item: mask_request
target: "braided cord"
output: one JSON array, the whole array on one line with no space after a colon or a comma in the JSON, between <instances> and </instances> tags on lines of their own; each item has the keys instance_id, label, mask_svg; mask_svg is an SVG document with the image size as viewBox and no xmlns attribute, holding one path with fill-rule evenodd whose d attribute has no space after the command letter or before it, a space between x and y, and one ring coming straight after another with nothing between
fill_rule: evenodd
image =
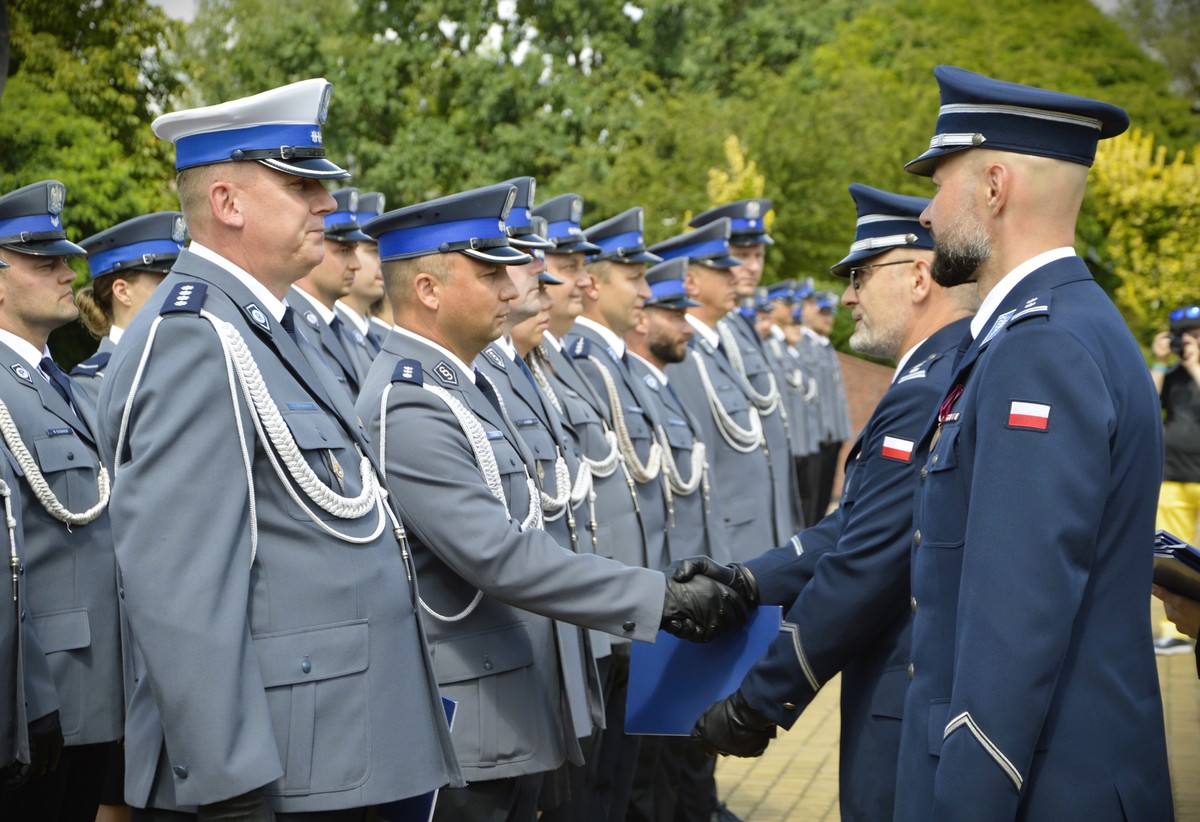
<instances>
[{"instance_id":1,"label":"braided cord","mask_svg":"<svg viewBox=\"0 0 1200 822\"><path fill-rule=\"evenodd\" d=\"M595 365L606 388L613 421L613 427L618 445L629 474L639 485L651 482L659 476L662 462L662 448L656 439L652 438L645 464L640 460L628 431L623 406L615 382L607 368L595 355L589 355L588 359Z\"/></svg>"},{"instance_id":2,"label":"braided cord","mask_svg":"<svg viewBox=\"0 0 1200 822\"><path fill-rule=\"evenodd\" d=\"M660 439L663 444L663 472L667 477L670 489L675 495L686 496L693 494L700 487L707 469L705 444L699 440L694 441L691 453L689 480L684 481L672 453L665 429L660 425L658 431Z\"/></svg>"},{"instance_id":3,"label":"braided cord","mask_svg":"<svg viewBox=\"0 0 1200 822\"><path fill-rule=\"evenodd\" d=\"M747 377L745 365L737 339L725 321L717 323L717 330L731 363L737 372L746 379L751 400L759 411L764 415L770 415L779 406L780 396L773 373L768 368L767 375L769 386L766 392L760 394L754 388Z\"/></svg>"},{"instance_id":4,"label":"braided cord","mask_svg":"<svg viewBox=\"0 0 1200 822\"><path fill-rule=\"evenodd\" d=\"M5 403L0 400L0 431L6 444L24 473L26 480L38 501L50 516L69 527L87 525L99 517L107 507L110 495L110 481L106 470L101 464L97 477L97 488L98 500L91 508L79 513L68 510L56 496L45 479L36 461L24 443Z\"/></svg>"},{"instance_id":5,"label":"braided cord","mask_svg":"<svg viewBox=\"0 0 1200 822\"><path fill-rule=\"evenodd\" d=\"M13 601L17 602L19 598L19 579L21 562L17 552L16 533L16 521L12 507L12 491L7 482L0 480L0 495L4 499L5 518L8 535Z\"/></svg>"},{"instance_id":6,"label":"braided cord","mask_svg":"<svg viewBox=\"0 0 1200 822\"><path fill-rule=\"evenodd\" d=\"M718 431L731 448L741 453L750 453L757 449L763 441L762 424L757 410L754 406L748 407L749 427L745 428L738 425L725 409L720 401L702 357L694 353L691 358L695 363Z\"/></svg>"}]
</instances>

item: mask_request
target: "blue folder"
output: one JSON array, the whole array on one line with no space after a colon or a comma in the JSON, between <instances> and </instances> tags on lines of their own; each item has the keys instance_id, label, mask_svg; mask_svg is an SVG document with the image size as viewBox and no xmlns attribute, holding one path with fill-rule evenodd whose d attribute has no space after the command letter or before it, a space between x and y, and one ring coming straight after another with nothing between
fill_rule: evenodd
<instances>
[{"instance_id":1,"label":"blue folder","mask_svg":"<svg viewBox=\"0 0 1200 822\"><path fill-rule=\"evenodd\" d=\"M377 807L377 817L384 822L428 822L432 819L438 793L437 788L429 793L400 800ZM441 697L448 724L452 728L458 702L445 697Z\"/></svg>"},{"instance_id":2,"label":"blue folder","mask_svg":"<svg viewBox=\"0 0 1200 822\"><path fill-rule=\"evenodd\" d=\"M661 631L655 643L632 642L625 724L626 734L688 736L698 719L709 706L735 691L752 665L763 656L780 632L783 610L778 606L760 606L751 609L747 624L740 630L726 634L709 643L694 643Z\"/></svg>"}]
</instances>

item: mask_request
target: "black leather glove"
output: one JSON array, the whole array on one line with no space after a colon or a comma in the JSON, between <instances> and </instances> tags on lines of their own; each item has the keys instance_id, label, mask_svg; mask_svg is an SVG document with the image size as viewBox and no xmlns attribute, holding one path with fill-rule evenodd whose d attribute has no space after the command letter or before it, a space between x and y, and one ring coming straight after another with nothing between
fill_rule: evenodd
<instances>
[{"instance_id":1,"label":"black leather glove","mask_svg":"<svg viewBox=\"0 0 1200 822\"><path fill-rule=\"evenodd\" d=\"M698 738L710 755L732 755L740 757L758 757L764 752L776 733L774 724L749 705L738 690L731 695L709 707L697 722L691 733L692 737Z\"/></svg>"},{"instance_id":2,"label":"black leather glove","mask_svg":"<svg viewBox=\"0 0 1200 822\"><path fill-rule=\"evenodd\" d=\"M58 711L54 711L49 714L32 721L28 725L29 745L31 762L27 764L15 761L5 768L0 777L4 790L12 790L25 783L28 779L42 776L57 769L63 745L63 739Z\"/></svg>"},{"instance_id":3,"label":"black leather glove","mask_svg":"<svg viewBox=\"0 0 1200 822\"><path fill-rule=\"evenodd\" d=\"M229 799L198 807L197 822L275 822L275 816L266 799L265 788L259 788Z\"/></svg>"},{"instance_id":4,"label":"black leather glove","mask_svg":"<svg viewBox=\"0 0 1200 822\"><path fill-rule=\"evenodd\" d=\"M698 642L708 642L720 634L744 624L747 618L747 606L743 598L736 591L702 574L684 582L677 582L668 574L661 627L676 636Z\"/></svg>"},{"instance_id":5,"label":"black leather glove","mask_svg":"<svg viewBox=\"0 0 1200 822\"><path fill-rule=\"evenodd\" d=\"M667 570L676 582L685 582L699 575L704 575L731 587L741 595L748 605L760 605L759 591L753 573L745 566L739 563L732 563L728 565L722 565L705 556L696 556L677 561L668 566Z\"/></svg>"}]
</instances>

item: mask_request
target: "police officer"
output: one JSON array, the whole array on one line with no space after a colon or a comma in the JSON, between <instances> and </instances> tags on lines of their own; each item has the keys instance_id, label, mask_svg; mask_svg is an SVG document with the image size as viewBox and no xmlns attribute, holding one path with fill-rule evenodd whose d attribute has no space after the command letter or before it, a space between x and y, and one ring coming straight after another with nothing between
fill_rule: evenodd
<instances>
[{"instance_id":1,"label":"police officer","mask_svg":"<svg viewBox=\"0 0 1200 822\"><path fill-rule=\"evenodd\" d=\"M816 450L815 440L810 435L811 418L816 414L817 383L814 375L806 374L806 368L787 336L787 331L793 324L793 310L797 301L797 287L795 281L773 284L767 290L767 309L769 317L769 327L763 344L769 361L775 367L782 391L788 404L788 419L793 458L796 463Z\"/></svg>"},{"instance_id":2,"label":"police officer","mask_svg":"<svg viewBox=\"0 0 1200 822\"><path fill-rule=\"evenodd\" d=\"M358 266L348 291L334 302L334 311L341 320L343 336L363 375L369 370L370 363L378 352L383 334L372 331L370 320L371 306L385 298L381 267L376 243L368 238L354 243ZM364 194L352 187L332 192L340 210L345 206L347 215L353 215L353 220L360 224L378 215L382 209L383 195L378 193Z\"/></svg>"},{"instance_id":3,"label":"police officer","mask_svg":"<svg viewBox=\"0 0 1200 822\"><path fill-rule=\"evenodd\" d=\"M529 257L510 245L504 222L516 189L500 184L388 212L364 226L378 240L396 325L373 364L357 408L380 446L390 486L411 539L442 693L459 703L454 745L471 786L441 793L436 818L534 820L541 777L580 749L562 717L570 715L560 684L560 665L551 619L561 619L629 638L653 640L661 624L691 636L692 630L671 620L695 622L697 638L736 623L744 614L736 597L726 588L679 588L657 571L631 567L559 545L541 527L534 461L489 380L468 364L499 334L516 292L505 266L528 262Z\"/></svg>"},{"instance_id":4,"label":"police officer","mask_svg":"<svg viewBox=\"0 0 1200 822\"><path fill-rule=\"evenodd\" d=\"M139 674L127 684L126 797L137 819L302 819L315 812L366 820L373 806L462 782L419 619L415 584L402 531L392 518L367 439L342 384L296 329L302 323L284 302L290 285L321 261L325 218L336 206L320 181L348 176L325 157L321 131L332 86L315 78L222 104L163 115L152 124L157 135L175 144L181 205L193 239L145 310L133 320L110 362L99 399L103 453L113 456L115 543L124 582L124 611L138 645Z\"/></svg>"},{"instance_id":5,"label":"police officer","mask_svg":"<svg viewBox=\"0 0 1200 822\"><path fill-rule=\"evenodd\" d=\"M713 750L741 755L762 753L777 726L790 728L821 687L840 670L842 677L839 794L841 819L866 821L890 818L895 798L895 779L910 640L909 561L913 491L917 478L911 450L950 380L955 352L978 301L973 284L943 289L930 276L934 242L918 220L928 201L854 184L849 187L857 208L857 230L848 255L831 269L850 283L841 298L857 322L849 343L856 352L894 359L897 364L892 382L847 456L846 479L838 509L788 543L746 563L740 572L764 604L782 604L787 609L784 630L763 659L746 676L735 694L709 709L697 725L697 733Z\"/></svg>"},{"instance_id":6,"label":"police officer","mask_svg":"<svg viewBox=\"0 0 1200 822\"><path fill-rule=\"evenodd\" d=\"M94 818L110 746L122 733L121 655L113 539L108 516L109 476L101 466L92 423L94 407L53 361L46 343L51 331L78 318L70 290L75 274L66 264L67 257L84 255L83 248L67 240L63 224L65 186L56 180L35 183L0 197L0 260L8 264L0 270L0 357L5 365L0 376L0 428L19 469L26 555L24 563L29 602L25 618L33 622L54 678L65 746L58 769L30 781L3 800L7 819L55 819ZM31 706L32 717L46 713Z\"/></svg>"},{"instance_id":7,"label":"police officer","mask_svg":"<svg viewBox=\"0 0 1200 822\"><path fill-rule=\"evenodd\" d=\"M938 414L914 449L921 472L912 534L913 674L907 697L897 785L897 817L906 820L969 816L980 819L1170 819L1172 811L1161 702L1144 598L1150 581L1156 493L1163 463L1160 409L1141 354L1122 318L1073 250L1076 221L1098 140L1125 132L1129 116L1115 105L997 80L944 65L935 69L942 103L931 148L905 168L932 178L939 190L922 216L938 244L931 275L943 286L975 280L983 301Z\"/></svg>"},{"instance_id":8,"label":"police officer","mask_svg":"<svg viewBox=\"0 0 1200 822\"><path fill-rule=\"evenodd\" d=\"M324 357L333 373L343 380L352 399L356 397L369 364L364 336L358 328L348 325L335 310L336 301L348 295L362 266L357 251L357 243L370 239L361 232L357 218L357 189L345 188L334 192L336 210L324 218L325 253L320 263L290 287L287 301L301 319L302 332Z\"/></svg>"},{"instance_id":9,"label":"police officer","mask_svg":"<svg viewBox=\"0 0 1200 822\"><path fill-rule=\"evenodd\" d=\"M75 293L75 300L84 328L100 342L96 353L76 366L70 373L75 385L95 403L105 368L124 330L162 280L183 247L186 231L182 214L178 212L159 212L131 219L82 241L81 245L88 254L91 282Z\"/></svg>"}]
</instances>

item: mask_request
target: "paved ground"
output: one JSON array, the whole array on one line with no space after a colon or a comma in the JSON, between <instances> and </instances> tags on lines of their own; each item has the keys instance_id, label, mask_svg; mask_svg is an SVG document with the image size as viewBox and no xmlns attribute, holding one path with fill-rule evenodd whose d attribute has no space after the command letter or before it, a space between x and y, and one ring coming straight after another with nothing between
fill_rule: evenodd
<instances>
[{"instance_id":1,"label":"paved ground","mask_svg":"<svg viewBox=\"0 0 1200 822\"><path fill-rule=\"evenodd\" d=\"M840 683L835 679L824 688L790 732L779 735L761 759L722 758L716 769L721 794L731 808L749 822L814 822L839 820L837 795ZM1189 653L1157 658L1162 689L1177 820L1200 822L1200 686L1193 654Z\"/></svg>"}]
</instances>

